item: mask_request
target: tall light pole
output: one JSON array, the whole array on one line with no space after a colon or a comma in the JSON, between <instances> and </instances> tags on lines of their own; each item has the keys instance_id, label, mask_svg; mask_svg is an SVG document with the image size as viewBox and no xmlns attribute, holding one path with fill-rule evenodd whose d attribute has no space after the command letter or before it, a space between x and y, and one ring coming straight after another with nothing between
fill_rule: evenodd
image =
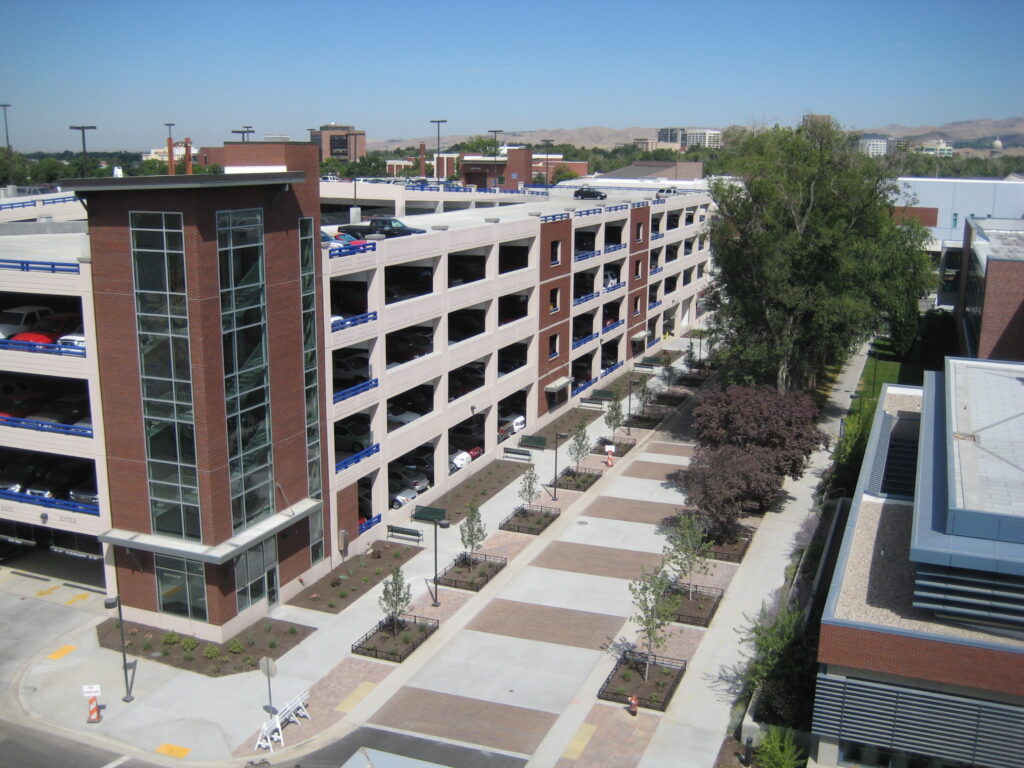
<instances>
[{"instance_id":1,"label":"tall light pole","mask_svg":"<svg viewBox=\"0 0 1024 768\"><path fill-rule=\"evenodd\" d=\"M628 405L626 425L626 429L627 435L631 435L630 427L630 423L632 415L632 394L634 381L631 377L629 380L629 390Z\"/></svg>"},{"instance_id":2,"label":"tall light pole","mask_svg":"<svg viewBox=\"0 0 1024 768\"><path fill-rule=\"evenodd\" d=\"M446 119L439 119L437 120L430 120L430 122L436 124L437 128L437 152L434 164L435 178L440 181L441 176L438 170L438 166L440 161L440 135L441 125L448 122Z\"/></svg>"},{"instance_id":3,"label":"tall light pole","mask_svg":"<svg viewBox=\"0 0 1024 768\"><path fill-rule=\"evenodd\" d=\"M116 607L118 612L118 622L120 630L122 655L123 661L123 669L125 684L125 695L121 700L128 704L134 700L131 690L128 673L128 663L126 655L126 649L122 606L119 594L104 600L104 607L109 610Z\"/></svg>"},{"instance_id":4,"label":"tall light pole","mask_svg":"<svg viewBox=\"0 0 1024 768\"><path fill-rule=\"evenodd\" d=\"M495 188L499 187L498 186L497 159L499 146L498 141L498 135L502 133L502 129L488 129L488 132L494 134L494 149L493 166L495 177Z\"/></svg>"},{"instance_id":5,"label":"tall light pole","mask_svg":"<svg viewBox=\"0 0 1024 768\"><path fill-rule=\"evenodd\" d=\"M176 124L172 122L168 122L164 124L168 129L168 138L172 140L172 130L171 130Z\"/></svg>"},{"instance_id":6,"label":"tall light pole","mask_svg":"<svg viewBox=\"0 0 1024 768\"><path fill-rule=\"evenodd\" d=\"M446 519L440 520L433 520L435 532L434 540L435 544L434 550L434 559L433 598L432 607L440 607L439 597L438 580L438 528L446 529L450 527L450 522Z\"/></svg>"},{"instance_id":7,"label":"tall light pole","mask_svg":"<svg viewBox=\"0 0 1024 768\"><path fill-rule=\"evenodd\" d=\"M87 175L88 171L88 158L86 144L85 132L88 130L95 130L97 126L89 125L73 125L68 128L72 130L76 130L81 131L83 162L83 177Z\"/></svg>"},{"instance_id":8,"label":"tall light pole","mask_svg":"<svg viewBox=\"0 0 1024 768\"><path fill-rule=\"evenodd\" d=\"M551 181L549 168L550 150L553 140L549 138L546 138L541 140L545 147L545 185L550 185Z\"/></svg>"},{"instance_id":9,"label":"tall light pole","mask_svg":"<svg viewBox=\"0 0 1024 768\"><path fill-rule=\"evenodd\" d=\"M9 152L11 149L11 145L9 139L7 116L7 109L12 105L6 103L4 104L0 104L0 108L2 108L4 113L4 119L5 141L6 147Z\"/></svg>"},{"instance_id":10,"label":"tall light pole","mask_svg":"<svg viewBox=\"0 0 1024 768\"><path fill-rule=\"evenodd\" d=\"M555 447L554 456L555 460L554 471L553 494L553 500L557 502L558 476L558 449L560 440L568 438L568 433L560 432L556 432L555 439Z\"/></svg>"}]
</instances>

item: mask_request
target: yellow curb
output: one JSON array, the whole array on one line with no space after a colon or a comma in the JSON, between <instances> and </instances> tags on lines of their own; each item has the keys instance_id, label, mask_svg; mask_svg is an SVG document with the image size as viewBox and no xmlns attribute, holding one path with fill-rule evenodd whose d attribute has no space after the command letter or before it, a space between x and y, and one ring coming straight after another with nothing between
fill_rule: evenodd
<instances>
[{"instance_id":1,"label":"yellow curb","mask_svg":"<svg viewBox=\"0 0 1024 768\"><path fill-rule=\"evenodd\" d=\"M168 743L164 743L157 747L154 751L160 754L178 758L183 758L189 754L192 750L188 748Z\"/></svg>"},{"instance_id":2,"label":"yellow curb","mask_svg":"<svg viewBox=\"0 0 1024 768\"><path fill-rule=\"evenodd\" d=\"M36 597L42 597L47 596L51 594L60 588L60 585L56 585L36 592Z\"/></svg>"},{"instance_id":3,"label":"yellow curb","mask_svg":"<svg viewBox=\"0 0 1024 768\"><path fill-rule=\"evenodd\" d=\"M338 705L334 709L339 712L344 713L348 713L377 686L376 682L364 681L357 686L355 690L351 693Z\"/></svg>"},{"instance_id":4,"label":"yellow curb","mask_svg":"<svg viewBox=\"0 0 1024 768\"><path fill-rule=\"evenodd\" d=\"M577 760L582 754L598 727L588 723L583 723L578 729L568 747L562 755L562 758L570 760Z\"/></svg>"},{"instance_id":5,"label":"yellow curb","mask_svg":"<svg viewBox=\"0 0 1024 768\"><path fill-rule=\"evenodd\" d=\"M75 603L80 601L89 599L89 594L85 593L78 593L68 600L64 602L64 605L71 605Z\"/></svg>"},{"instance_id":6,"label":"yellow curb","mask_svg":"<svg viewBox=\"0 0 1024 768\"><path fill-rule=\"evenodd\" d=\"M50 660L58 660L62 658L77 649L76 646L70 645L65 645L47 656Z\"/></svg>"}]
</instances>

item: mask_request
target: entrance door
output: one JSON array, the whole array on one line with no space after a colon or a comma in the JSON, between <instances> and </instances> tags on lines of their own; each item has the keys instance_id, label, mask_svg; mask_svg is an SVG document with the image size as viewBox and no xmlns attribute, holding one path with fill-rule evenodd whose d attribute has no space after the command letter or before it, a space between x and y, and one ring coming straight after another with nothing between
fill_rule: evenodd
<instances>
[{"instance_id":1,"label":"entrance door","mask_svg":"<svg viewBox=\"0 0 1024 768\"><path fill-rule=\"evenodd\" d=\"M276 565L266 571L266 581L268 605L275 605L278 601L278 578L277 567Z\"/></svg>"}]
</instances>

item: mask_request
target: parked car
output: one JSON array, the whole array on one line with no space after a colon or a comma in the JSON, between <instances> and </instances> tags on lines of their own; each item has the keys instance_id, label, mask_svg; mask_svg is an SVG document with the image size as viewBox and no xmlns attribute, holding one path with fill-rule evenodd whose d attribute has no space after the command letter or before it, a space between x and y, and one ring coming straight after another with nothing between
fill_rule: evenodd
<instances>
[{"instance_id":1,"label":"parked car","mask_svg":"<svg viewBox=\"0 0 1024 768\"><path fill-rule=\"evenodd\" d=\"M389 495L389 503L393 509L398 509L416 499L419 494L413 489L408 487L401 481L397 479L389 479L388 483Z\"/></svg>"},{"instance_id":2,"label":"parked car","mask_svg":"<svg viewBox=\"0 0 1024 768\"><path fill-rule=\"evenodd\" d=\"M60 463L52 467L42 476L26 484L24 492L32 496L53 499L59 499L66 498L72 486L76 485L84 479L89 471L89 467L80 461Z\"/></svg>"},{"instance_id":3,"label":"parked car","mask_svg":"<svg viewBox=\"0 0 1024 768\"><path fill-rule=\"evenodd\" d=\"M450 437L450 444L454 447L468 454L473 461L483 455L484 449L481 438L473 438L460 436L458 437Z\"/></svg>"},{"instance_id":4,"label":"parked car","mask_svg":"<svg viewBox=\"0 0 1024 768\"><path fill-rule=\"evenodd\" d=\"M573 195L575 199L596 199L603 200L607 198L607 194L600 190L588 186L584 186L575 190Z\"/></svg>"},{"instance_id":5,"label":"parked car","mask_svg":"<svg viewBox=\"0 0 1024 768\"><path fill-rule=\"evenodd\" d=\"M334 378L343 379L350 379L354 378L363 379L369 378L369 364L368 357L363 355L343 355L339 354L334 356L333 365L333 374Z\"/></svg>"},{"instance_id":6,"label":"parked car","mask_svg":"<svg viewBox=\"0 0 1024 768\"><path fill-rule=\"evenodd\" d=\"M409 227L399 220L390 216L372 216L367 220L358 224L350 224L339 227L339 232L344 232L359 238L364 238L370 234L379 234L389 238L425 233L424 229Z\"/></svg>"},{"instance_id":7,"label":"parked car","mask_svg":"<svg viewBox=\"0 0 1024 768\"><path fill-rule=\"evenodd\" d=\"M38 305L25 305L8 308L0 312L0 339L6 339L23 332L27 331L37 322L53 312L49 307Z\"/></svg>"},{"instance_id":8,"label":"parked car","mask_svg":"<svg viewBox=\"0 0 1024 768\"><path fill-rule=\"evenodd\" d=\"M55 313L47 316L33 324L29 330L11 336L11 341L20 341L50 344L57 343L61 336L65 334L82 332L82 320L80 315L73 313Z\"/></svg>"},{"instance_id":9,"label":"parked car","mask_svg":"<svg viewBox=\"0 0 1024 768\"><path fill-rule=\"evenodd\" d=\"M457 449L449 451L449 471L454 472L466 466L471 462L472 458L467 452Z\"/></svg>"},{"instance_id":10,"label":"parked car","mask_svg":"<svg viewBox=\"0 0 1024 768\"><path fill-rule=\"evenodd\" d=\"M526 420L523 415L509 411L499 411L499 418L498 441L500 442L525 429L526 424Z\"/></svg>"},{"instance_id":11,"label":"parked car","mask_svg":"<svg viewBox=\"0 0 1024 768\"><path fill-rule=\"evenodd\" d=\"M31 386L23 380L17 379L5 378L0 380L0 399L6 398L14 395L32 391Z\"/></svg>"},{"instance_id":12,"label":"parked car","mask_svg":"<svg viewBox=\"0 0 1024 768\"><path fill-rule=\"evenodd\" d=\"M0 419L11 418L23 419L43 409L48 399L48 395L34 391L30 391L12 395L0 401Z\"/></svg>"},{"instance_id":13,"label":"parked car","mask_svg":"<svg viewBox=\"0 0 1024 768\"><path fill-rule=\"evenodd\" d=\"M15 492L24 492L25 487L45 474L50 465L51 459L31 455L27 459L11 463L0 472L0 490Z\"/></svg>"},{"instance_id":14,"label":"parked car","mask_svg":"<svg viewBox=\"0 0 1024 768\"><path fill-rule=\"evenodd\" d=\"M86 338L83 333L77 332L79 333L65 334L58 339L58 344L62 345L62 346L75 347L82 349L86 349Z\"/></svg>"},{"instance_id":15,"label":"parked car","mask_svg":"<svg viewBox=\"0 0 1024 768\"><path fill-rule=\"evenodd\" d=\"M99 499L98 494L97 482L94 473L90 476L87 476L77 484L71 487L68 493L68 498L72 501L87 504L98 504Z\"/></svg>"},{"instance_id":16,"label":"parked car","mask_svg":"<svg viewBox=\"0 0 1024 768\"><path fill-rule=\"evenodd\" d=\"M372 445L372 436L370 432L368 423L346 421L335 424L335 445L337 449L348 451L352 453L357 453Z\"/></svg>"},{"instance_id":17,"label":"parked car","mask_svg":"<svg viewBox=\"0 0 1024 768\"><path fill-rule=\"evenodd\" d=\"M406 409L403 405L392 401L387 407L387 424L389 431L398 428L418 419L422 415Z\"/></svg>"},{"instance_id":18,"label":"parked car","mask_svg":"<svg viewBox=\"0 0 1024 768\"><path fill-rule=\"evenodd\" d=\"M405 486L410 487L418 493L425 492L430 486L429 478L423 473L414 469L410 469L392 461L389 465L389 477L394 478L402 482Z\"/></svg>"},{"instance_id":19,"label":"parked car","mask_svg":"<svg viewBox=\"0 0 1024 768\"><path fill-rule=\"evenodd\" d=\"M67 425L74 424L84 416L88 416L90 412L89 398L87 394L70 394L61 396L53 400L40 410L31 416L34 421L55 425Z\"/></svg>"}]
</instances>

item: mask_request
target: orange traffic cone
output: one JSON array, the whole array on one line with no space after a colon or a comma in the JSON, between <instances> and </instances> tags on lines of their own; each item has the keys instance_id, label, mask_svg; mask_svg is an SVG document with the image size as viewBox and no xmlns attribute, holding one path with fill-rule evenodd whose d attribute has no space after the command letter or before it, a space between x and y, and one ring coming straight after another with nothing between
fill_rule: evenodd
<instances>
[{"instance_id":1,"label":"orange traffic cone","mask_svg":"<svg viewBox=\"0 0 1024 768\"><path fill-rule=\"evenodd\" d=\"M607 453L606 456L606 464L609 468L613 466L613 457L611 453Z\"/></svg>"},{"instance_id":2,"label":"orange traffic cone","mask_svg":"<svg viewBox=\"0 0 1024 768\"><path fill-rule=\"evenodd\" d=\"M638 697L634 694L627 699L629 703L628 708L629 713L633 716L637 716L639 701Z\"/></svg>"},{"instance_id":3,"label":"orange traffic cone","mask_svg":"<svg viewBox=\"0 0 1024 768\"><path fill-rule=\"evenodd\" d=\"M89 696L88 713L88 718L87 723L100 723L102 720L100 710L96 696Z\"/></svg>"}]
</instances>

